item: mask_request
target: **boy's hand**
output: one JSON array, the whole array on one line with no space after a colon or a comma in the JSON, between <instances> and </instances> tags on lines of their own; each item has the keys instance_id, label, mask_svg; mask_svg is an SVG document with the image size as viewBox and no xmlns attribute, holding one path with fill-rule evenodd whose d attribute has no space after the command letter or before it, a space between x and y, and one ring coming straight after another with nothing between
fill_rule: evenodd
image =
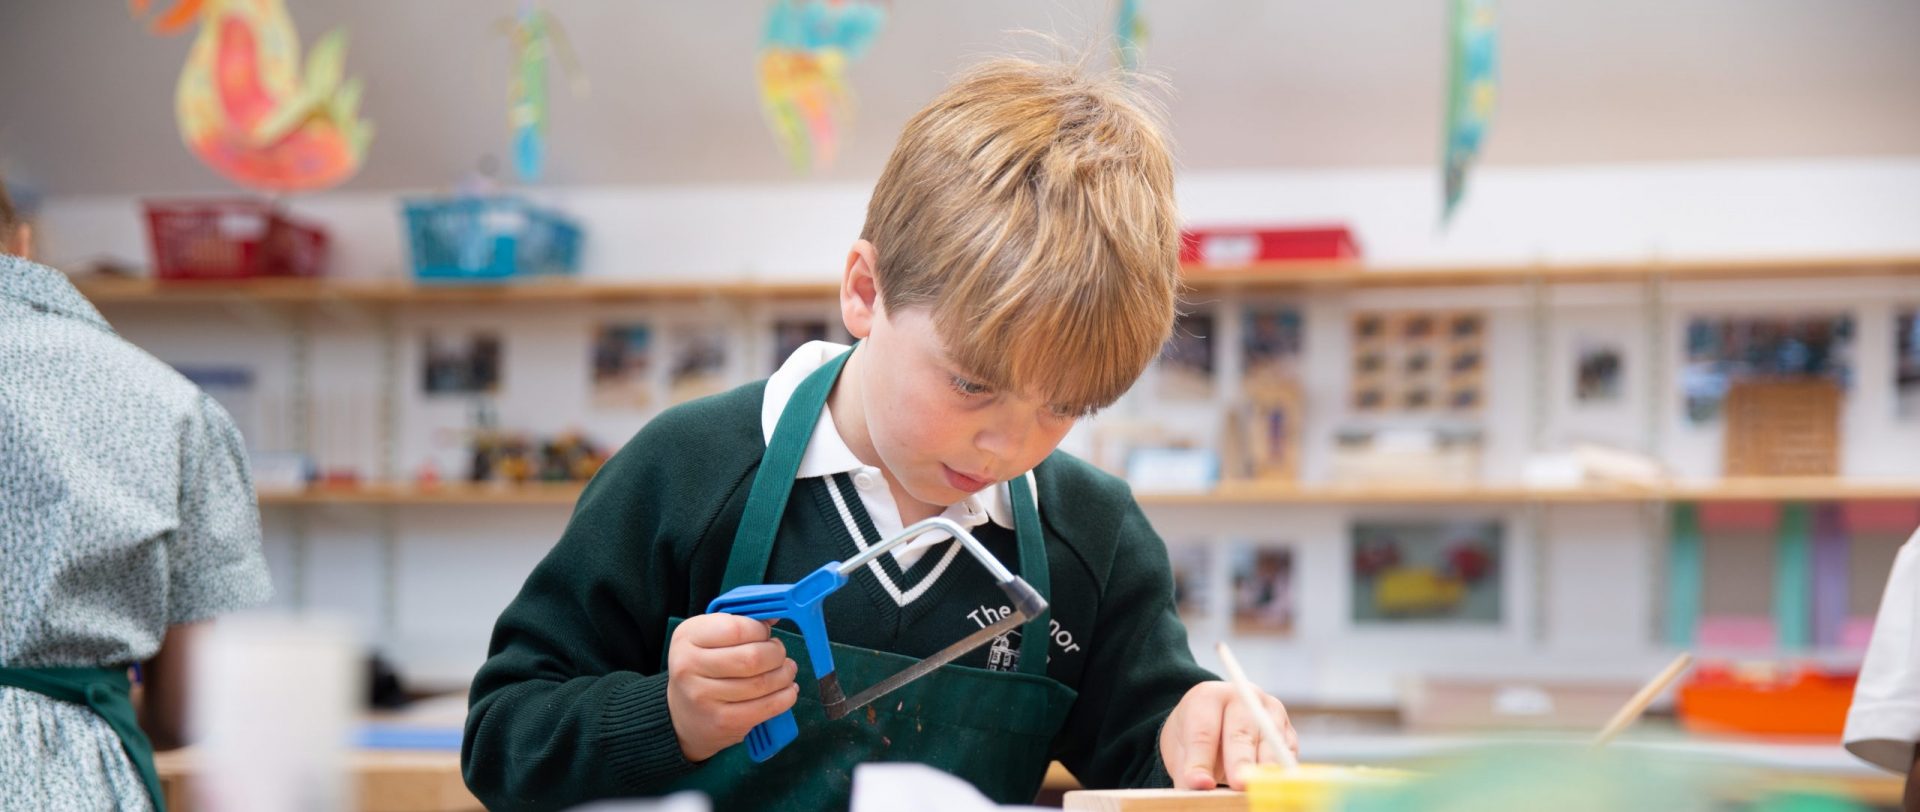
<instances>
[{"instance_id":1,"label":"boy's hand","mask_svg":"<svg viewBox=\"0 0 1920 812\"><path fill-rule=\"evenodd\" d=\"M689 618L675 629L669 649L667 697L671 720L684 757L695 763L706 760L723 749L743 740L751 728L791 708L798 696L797 664L786 656L785 647L771 638L769 623L729 614L708 614Z\"/></svg>"},{"instance_id":2,"label":"boy's hand","mask_svg":"<svg viewBox=\"0 0 1920 812\"><path fill-rule=\"evenodd\" d=\"M1243 703L1239 702L1231 685L1221 681L1202 682L1189 690L1169 716L1162 729L1160 747L1165 766L1177 789L1211 790L1223 782L1235 790L1245 790L1248 769L1255 763L1274 761L1270 744L1262 742L1258 724ZM1260 696L1267 711L1287 740L1279 745L1297 753L1297 737L1282 703L1263 692Z\"/></svg>"}]
</instances>

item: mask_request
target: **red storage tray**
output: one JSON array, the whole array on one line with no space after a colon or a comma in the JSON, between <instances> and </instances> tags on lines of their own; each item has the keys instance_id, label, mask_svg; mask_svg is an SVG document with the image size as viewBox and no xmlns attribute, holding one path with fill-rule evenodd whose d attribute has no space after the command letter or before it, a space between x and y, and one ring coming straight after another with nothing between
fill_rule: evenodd
<instances>
[{"instance_id":1,"label":"red storage tray","mask_svg":"<svg viewBox=\"0 0 1920 812\"><path fill-rule=\"evenodd\" d=\"M1296 260L1354 260L1360 257L1359 245L1348 227L1335 225L1285 228L1219 226L1189 229L1182 232L1181 263L1214 267L1236 267L1261 262Z\"/></svg>"},{"instance_id":2,"label":"red storage tray","mask_svg":"<svg viewBox=\"0 0 1920 812\"><path fill-rule=\"evenodd\" d=\"M244 198L194 200L144 201L157 279L165 280L228 280L265 277L313 277L321 275L327 258L328 236L322 227L290 218L268 201Z\"/></svg>"}]
</instances>

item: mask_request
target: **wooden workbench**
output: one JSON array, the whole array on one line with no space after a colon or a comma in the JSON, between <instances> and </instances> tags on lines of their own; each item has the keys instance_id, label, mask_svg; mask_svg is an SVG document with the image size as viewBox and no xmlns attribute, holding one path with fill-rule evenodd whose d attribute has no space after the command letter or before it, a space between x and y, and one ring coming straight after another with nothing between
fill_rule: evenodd
<instances>
[{"instance_id":1,"label":"wooden workbench","mask_svg":"<svg viewBox=\"0 0 1920 812\"><path fill-rule=\"evenodd\" d=\"M361 750L350 756L350 770L357 784L357 801L354 808L362 812L482 812L484 808L465 786L460 769L458 752L427 751ZM169 812L192 812L195 808L191 787L198 769L198 756L191 747L156 754L155 763Z\"/></svg>"}]
</instances>

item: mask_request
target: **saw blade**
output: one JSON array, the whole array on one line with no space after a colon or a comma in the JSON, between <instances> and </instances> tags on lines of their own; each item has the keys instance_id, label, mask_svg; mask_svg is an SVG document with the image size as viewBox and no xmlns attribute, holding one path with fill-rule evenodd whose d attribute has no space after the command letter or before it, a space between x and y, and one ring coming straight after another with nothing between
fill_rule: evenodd
<instances>
[{"instance_id":1,"label":"saw blade","mask_svg":"<svg viewBox=\"0 0 1920 812\"><path fill-rule=\"evenodd\" d=\"M1025 622L1028 618L1022 612L1014 611L1000 621L985 627L930 656L880 681L842 702L828 704L825 709L827 719L838 719L949 663Z\"/></svg>"}]
</instances>

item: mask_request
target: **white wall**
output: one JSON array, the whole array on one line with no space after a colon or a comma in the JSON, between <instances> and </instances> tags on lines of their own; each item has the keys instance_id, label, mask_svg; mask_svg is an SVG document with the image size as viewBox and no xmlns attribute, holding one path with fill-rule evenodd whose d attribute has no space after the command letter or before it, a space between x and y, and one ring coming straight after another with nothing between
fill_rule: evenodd
<instances>
[{"instance_id":1,"label":"white wall","mask_svg":"<svg viewBox=\"0 0 1920 812\"><path fill-rule=\"evenodd\" d=\"M1920 159L1802 163L1496 170L1480 173L1451 231L1436 228L1437 187L1429 172L1406 170L1212 174L1183 177L1180 204L1191 222L1344 221L1356 228L1370 262L1395 265L1795 256L1920 254ZM1683 283L1667 291L1666 347L1649 346L1640 287L1580 284L1551 290L1554 318L1544 347L1533 344L1527 292L1518 288L1374 290L1295 297L1307 313L1305 476L1321 479L1345 407L1348 315L1355 308L1476 306L1490 311L1487 479L1512 481L1533 443L1535 352L1549 351L1541 436L1550 445L1581 438L1655 449L1687 476L1718 473L1718 430L1686 426L1675 387L1647 379L1657 353L1677 370L1685 315L1696 310L1846 308L1857 317L1857 382L1845 414L1844 470L1853 475L1920 475L1920 426L1894 420L1890 382L1891 320L1896 302L1920 303L1920 282L1884 280ZM1347 524L1357 516L1435 514L1425 510L1304 506L1213 510L1161 507L1149 511L1165 538L1261 538L1295 543L1301 629L1291 640L1245 642L1243 656L1286 698L1349 702L1385 702L1407 672L1637 676L1655 667L1660 526L1635 505L1437 510L1508 521L1509 620L1496 632L1412 636L1355 631L1347 619ZM467 416L463 401L431 402L416 394L421 332L433 328L494 328L507 339L499 412L507 425L545 433L576 426L618 443L650 415L597 412L588 400L587 335L602 317L695 318L687 305L548 304L526 307L420 305L394 313L336 306L311 311L314 450L323 463L378 475L389 458L403 477L454 447ZM267 511L268 551L285 606L296 600L349 615L416 677L461 683L482 658L493 618L566 522L565 507L272 508ZM603 278L714 279L830 279L863 218L863 187L799 186L560 190L549 198L588 224L586 275ZM258 445L297 446L284 417L293 386L291 329L303 315L271 306L111 306L105 312L121 331L168 362L240 364L257 369ZM294 204L333 228L337 274L352 277L398 276L404 263L397 202L388 196L332 194ZM100 254L137 260L146 254L136 201L121 198L49 199L41 221L48 258L70 268ZM1616 408L1579 412L1570 403L1569 347L1582 334L1614 335L1627 347L1626 396ZM763 375L764 327L779 309L828 310L827 303L737 306L713 301L691 307L737 326L735 379ZM1172 408L1135 395L1114 412L1201 426L1217 421L1209 407ZM392 373L401 386L395 447L380 447L378 403ZM1218 324L1223 370L1234 367L1237 298L1224 296ZM1195 638L1205 663L1220 625L1201 624ZM1234 377L1221 374L1219 404L1233 398Z\"/></svg>"}]
</instances>

